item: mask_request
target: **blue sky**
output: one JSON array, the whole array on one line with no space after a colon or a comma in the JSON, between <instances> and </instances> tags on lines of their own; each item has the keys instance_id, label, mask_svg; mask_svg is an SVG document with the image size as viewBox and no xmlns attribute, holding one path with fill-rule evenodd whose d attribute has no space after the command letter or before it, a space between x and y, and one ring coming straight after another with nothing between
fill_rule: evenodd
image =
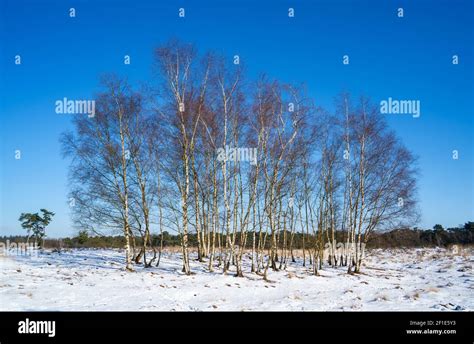
<instances>
[{"instance_id":1,"label":"blue sky","mask_svg":"<svg viewBox=\"0 0 474 344\"><path fill-rule=\"evenodd\" d=\"M390 125L420 160L419 196L422 219L420 227L432 227L436 222L450 227L474 219L474 106L472 100L474 93L473 44L474 40L473 1L336 1L177 1L42 1L0 0L0 234L23 234L18 219L21 212L34 212L44 207L57 213L48 230L49 237L74 235L67 205L67 162L60 157L59 135L71 127L71 115L55 114L55 100L64 98L91 99L97 88L99 75L104 72L115 72L128 76L132 82L150 78L153 48L171 38L192 42L202 51L210 49L232 56L238 53L252 78L262 72L288 82L304 82L318 104L331 108L335 96L346 90L354 96L367 95L377 102L388 98L421 100L421 117L416 119L408 115L385 115ZM124 55L131 55L131 65L123 65ZM350 65L342 65L342 55L349 55ZM294 7L296 17L288 18L288 7ZM185 8L186 18L178 18L179 7ZM404 8L404 18L396 17L399 6ZM15 55L21 55L22 65L14 65ZM452 150L459 150L459 160L452 160ZM70 7L76 8L76 18L69 18ZM459 55L459 65L453 65L451 57ZM21 150L21 160L15 160L15 150Z\"/></svg>"}]
</instances>

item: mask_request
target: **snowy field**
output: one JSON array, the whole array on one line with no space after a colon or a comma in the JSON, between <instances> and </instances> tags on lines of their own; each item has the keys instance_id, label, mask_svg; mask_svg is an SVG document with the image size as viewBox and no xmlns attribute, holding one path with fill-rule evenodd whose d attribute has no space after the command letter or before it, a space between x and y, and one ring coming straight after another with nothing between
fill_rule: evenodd
<instances>
[{"instance_id":1,"label":"snowy field","mask_svg":"<svg viewBox=\"0 0 474 344\"><path fill-rule=\"evenodd\" d=\"M192 262L194 274L190 276L182 275L180 256L174 253L164 254L159 268L144 269L139 266L135 272L126 272L123 268L123 252L111 250L76 250L60 253L44 252L37 257L19 256L0 257L0 310L40 311L93 310L137 310L214 311L225 310L248 311L254 310L391 311L396 310L419 311L453 311L474 310L474 276L472 268L474 260L474 250L470 248L455 252L442 249L378 250L369 251L361 274L347 275L345 267L337 268L325 267L317 278L301 266L301 262L290 264L286 271L273 272L269 270L269 282L264 281L261 276L249 273L250 269L246 265L243 278L234 277L231 273L224 275L219 271L208 273L202 263Z\"/></svg>"}]
</instances>

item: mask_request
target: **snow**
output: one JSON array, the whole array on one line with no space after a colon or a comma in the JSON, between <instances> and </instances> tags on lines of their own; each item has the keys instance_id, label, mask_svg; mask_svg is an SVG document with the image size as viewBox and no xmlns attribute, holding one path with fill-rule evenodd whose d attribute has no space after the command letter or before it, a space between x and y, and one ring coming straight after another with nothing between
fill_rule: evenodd
<instances>
[{"instance_id":1,"label":"snow","mask_svg":"<svg viewBox=\"0 0 474 344\"><path fill-rule=\"evenodd\" d=\"M72 250L59 253L46 251L36 256L0 256L0 311L56 311L143 310L208 311L221 310L250 311L254 310L353 311L425 311L474 310L474 276L472 268L474 260L474 248L465 248L458 252L438 248L422 249L370 250L360 274L348 275L344 266L336 268L325 266L318 277L311 275L310 267L302 268L301 259L294 263L290 262L286 270L268 272L268 282L258 275L250 273L248 255L244 261L244 278L234 277L232 271L225 275L217 267L215 272L207 272L207 263L191 262L194 275L186 276L181 271L181 259L178 253L164 253L160 266L146 269L136 265L136 272L126 272L123 267L124 253L117 250Z\"/></svg>"}]
</instances>

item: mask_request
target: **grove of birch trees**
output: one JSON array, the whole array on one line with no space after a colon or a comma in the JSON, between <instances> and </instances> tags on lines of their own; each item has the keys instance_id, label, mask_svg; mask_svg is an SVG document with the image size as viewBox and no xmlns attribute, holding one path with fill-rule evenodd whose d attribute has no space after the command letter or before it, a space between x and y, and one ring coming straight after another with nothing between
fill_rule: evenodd
<instances>
[{"instance_id":1,"label":"grove of birch trees","mask_svg":"<svg viewBox=\"0 0 474 344\"><path fill-rule=\"evenodd\" d=\"M132 272L138 263L148 267L159 266L164 244L152 242L151 237L165 231L178 233L181 239L182 272L193 273L190 261L195 259L208 270L241 275L255 273L266 279L268 270L284 270L290 262L302 264L315 275L326 266L346 266L348 273L359 273L363 259L363 247L374 231L409 226L416 220L416 159L387 125L376 104L364 97L354 99L345 93L336 96L334 110L323 109L316 104L303 85L291 85L264 75L255 79L247 78L242 67L233 59L210 52L200 55L193 45L172 40L154 51L153 71L144 86L131 85L125 78L109 75L102 77L100 92L95 98L96 110L94 117L74 116L74 129L61 137L63 153L71 162L69 175L73 218L77 227L95 233L111 232L125 237L125 267ZM293 245L295 233L303 236L303 247L297 250ZM190 247L190 234L196 235L197 246ZM248 159L249 152L255 152L255 159Z\"/></svg>"}]
</instances>

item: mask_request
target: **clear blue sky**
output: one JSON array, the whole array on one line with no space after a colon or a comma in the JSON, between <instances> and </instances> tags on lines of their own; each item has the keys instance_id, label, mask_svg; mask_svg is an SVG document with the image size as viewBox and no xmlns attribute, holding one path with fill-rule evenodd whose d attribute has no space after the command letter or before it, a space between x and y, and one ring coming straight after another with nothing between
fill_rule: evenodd
<instances>
[{"instance_id":1,"label":"clear blue sky","mask_svg":"<svg viewBox=\"0 0 474 344\"><path fill-rule=\"evenodd\" d=\"M57 213L48 231L50 237L73 235L67 200L67 162L60 157L59 134L71 126L71 115L57 115L53 102L64 97L89 100L96 91L100 72L115 72L128 76L134 82L150 77L153 47L174 37L195 43L201 51L211 49L233 56L239 54L251 77L263 72L288 82L305 82L318 104L330 107L336 95L345 89L355 96L365 94L377 102L389 98L421 100L421 117L415 120L408 115L386 115L390 125L420 160L419 196L423 227L432 227L436 222L450 227L474 219L473 43L474 39L473 2L469 0L431 1L317 1L196 1L40 1L0 0L0 234L23 234L18 221L21 212L34 212L44 207ZM186 18L178 18L178 7L185 7ZM346 53L350 58L350 66L342 65L342 57ZM131 66L123 65L123 56L131 55ZM404 7L404 18L397 18L397 7ZM14 55L21 55L22 65L14 65ZM288 18L288 7L295 8L295 18ZM451 63L453 54L459 55L459 66ZM69 18L69 7L76 9L76 18ZM459 150L459 160L453 160L451 152ZM16 149L21 150L21 160L15 160Z\"/></svg>"}]
</instances>

